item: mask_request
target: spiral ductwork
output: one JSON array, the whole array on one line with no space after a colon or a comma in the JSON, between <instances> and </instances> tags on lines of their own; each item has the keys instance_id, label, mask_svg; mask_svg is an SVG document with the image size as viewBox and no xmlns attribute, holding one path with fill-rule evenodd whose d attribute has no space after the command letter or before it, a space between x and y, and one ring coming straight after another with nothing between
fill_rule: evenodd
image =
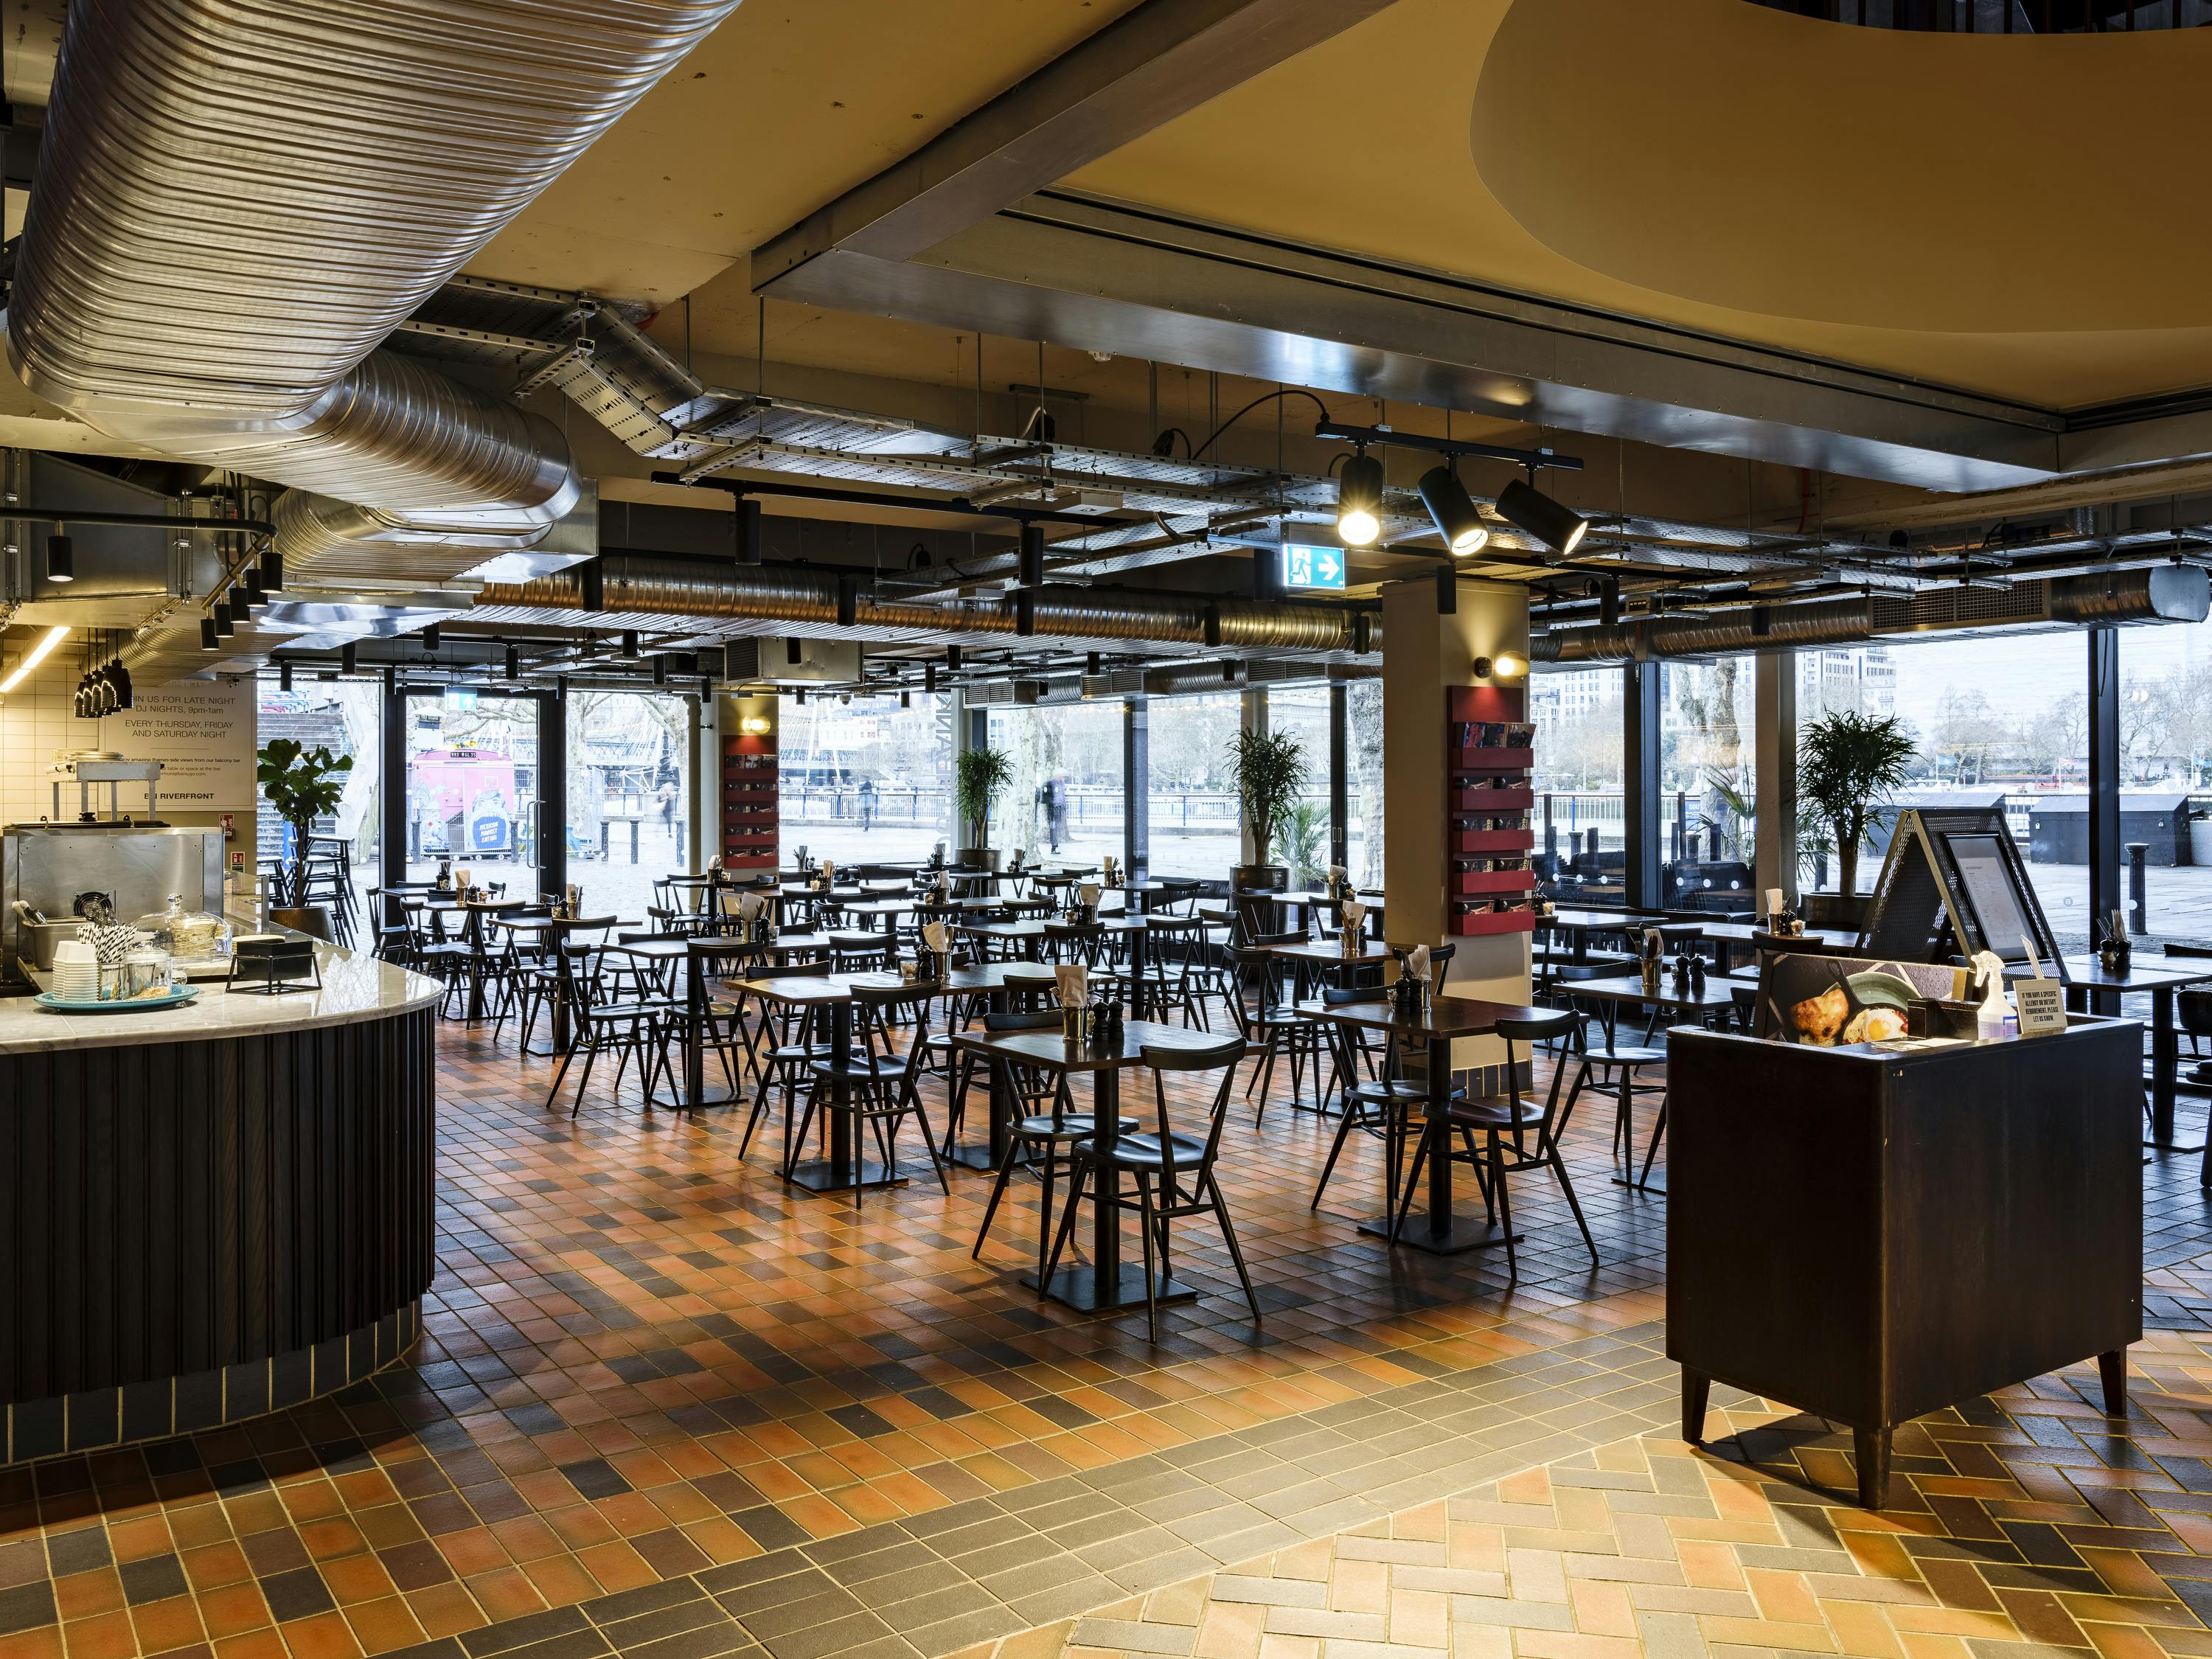
<instances>
[{"instance_id":1,"label":"spiral ductwork","mask_svg":"<svg viewBox=\"0 0 2212 1659\"><path fill-rule=\"evenodd\" d=\"M1936 631L2024 631L2036 629L2174 621L2202 622L2212 609L2212 582L2203 568L2163 563L1984 589L1961 587L1924 590L1910 597L1861 596L1788 605L1750 607L1718 619L1654 619L1609 626L1557 629L1533 635L1529 653L1534 662L1587 665L1858 644L1885 637Z\"/></svg>"},{"instance_id":2,"label":"spiral ductwork","mask_svg":"<svg viewBox=\"0 0 2212 1659\"><path fill-rule=\"evenodd\" d=\"M496 610L562 611L585 609L589 585L596 581L600 610L614 613L824 625L839 620L839 576L834 570L794 566L726 566L698 560L609 554L598 560L592 572L570 569L518 584L488 584L479 597L479 605ZM1322 653L1353 651L1352 611L1332 606L1048 586L1031 592L1036 635L1106 642L1139 641L1216 647L1224 650L1285 650ZM855 596L852 623L860 632L1014 634L1017 622L1012 606L952 610L877 599L862 592Z\"/></svg>"},{"instance_id":3,"label":"spiral ductwork","mask_svg":"<svg viewBox=\"0 0 2212 1659\"><path fill-rule=\"evenodd\" d=\"M329 498L279 504L290 571L312 580L346 543L381 544L384 574L450 575L494 551L539 540L579 496L568 447L551 423L377 346L736 6L735 0L81 0L70 9L6 323L11 356L27 386L102 432Z\"/></svg>"}]
</instances>

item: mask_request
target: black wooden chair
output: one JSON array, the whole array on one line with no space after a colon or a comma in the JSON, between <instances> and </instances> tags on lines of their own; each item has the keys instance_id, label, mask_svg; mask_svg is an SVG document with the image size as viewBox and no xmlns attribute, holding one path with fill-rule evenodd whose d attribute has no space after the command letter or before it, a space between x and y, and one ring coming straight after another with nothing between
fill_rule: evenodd
<instances>
[{"instance_id":1,"label":"black wooden chair","mask_svg":"<svg viewBox=\"0 0 2212 1659\"><path fill-rule=\"evenodd\" d=\"M1257 1324L1262 1315L1214 1172L1236 1069L1245 1051L1242 1041L1231 1039L1203 1050L1142 1046L1141 1061L1154 1073L1156 1127L1148 1133L1119 1134L1110 1144L1086 1138L1073 1146L1074 1175L1060 1225L1039 1279L1047 1283L1069 1240L1086 1183L1094 1189L1095 1200L1138 1212L1144 1243L1148 1331L1152 1340L1158 1341L1158 1286L1170 1271L1170 1224L1176 1220L1211 1214L1219 1228ZM1208 1125L1203 1139L1175 1132L1166 1087L1166 1075L1218 1071L1222 1074L1208 1109ZM1120 1172L1133 1176L1135 1196L1113 1195Z\"/></svg>"},{"instance_id":2,"label":"black wooden chair","mask_svg":"<svg viewBox=\"0 0 2212 1659\"><path fill-rule=\"evenodd\" d=\"M1505 1044L1504 1073L1510 1081L1507 1096L1455 1100L1447 1110L1447 1124L1467 1138L1480 1134L1484 1143L1479 1154L1471 1148L1466 1160L1474 1164L1492 1214L1504 1230L1510 1278L1517 1279L1517 1260L1510 1206L1509 1177L1547 1166L1556 1177L1596 1267L1600 1259L1557 1145L1572 1104L1560 1106L1565 1064L1554 1065L1550 1087L1540 1108L1522 1097L1514 1044L1526 1043L1531 1060L1535 1044L1559 1036L1574 1015L1562 1011L1527 1020L1499 1020L1493 1033ZM1431 1154L1425 1136L1417 1146L1390 1230L1395 1241ZM1446 1141L1447 1156L1459 1158Z\"/></svg>"},{"instance_id":3,"label":"black wooden chair","mask_svg":"<svg viewBox=\"0 0 2212 1659\"><path fill-rule=\"evenodd\" d=\"M970 1257L979 1257L998 1207L1018 1167L1036 1172L1042 1182L1041 1214L1037 1245L1039 1294L1049 1278L1044 1268L1047 1248L1051 1240L1055 1177L1062 1166L1070 1163L1075 1144L1096 1133L1095 1114L1075 1111L1064 1077L1042 1069L997 1060L992 1063L1003 1068L1014 1104L1007 1152L994 1181ZM986 1031L1057 1030L1064 1024L1061 1012L1054 1009L985 1015L983 1024ZM1135 1118L1117 1115L1117 1132L1134 1131Z\"/></svg>"},{"instance_id":4,"label":"black wooden chair","mask_svg":"<svg viewBox=\"0 0 2212 1659\"><path fill-rule=\"evenodd\" d=\"M927 1001L911 1026L910 1044L902 1054L895 1045L892 1015L902 1003L914 1001L914 994L903 986L855 987L852 990L854 1027L852 1046L842 1063L832 1054L823 1054L809 1063L813 1085L799 1119L794 1145L802 1146L816 1112L842 1111L849 1115L856 1162L862 1155L862 1128L872 1132L889 1176L896 1178L896 1136L902 1122L911 1117L921 1128L924 1148L942 1188L949 1196L949 1187L918 1086L923 1066L927 1025ZM860 1180L851 1190L857 1208L867 1183ZM842 1083L845 1099L836 1100L834 1085Z\"/></svg>"}]
</instances>

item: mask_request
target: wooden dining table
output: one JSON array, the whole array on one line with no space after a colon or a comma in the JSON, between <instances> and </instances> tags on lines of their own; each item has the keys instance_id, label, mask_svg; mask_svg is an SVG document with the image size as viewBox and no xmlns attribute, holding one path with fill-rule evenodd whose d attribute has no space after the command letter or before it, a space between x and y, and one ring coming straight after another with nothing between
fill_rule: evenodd
<instances>
[{"instance_id":1,"label":"wooden dining table","mask_svg":"<svg viewBox=\"0 0 2212 1659\"><path fill-rule=\"evenodd\" d=\"M761 976L730 981L729 989L771 1005L819 1011L827 1017L829 1050L835 1079L823 1085L828 1093L819 1109L829 1132L826 1158L794 1163L785 1174L790 1183L818 1194L904 1184L908 1177L895 1175L883 1164L868 1159L853 1131L853 1115L845 1109L850 1089L842 1074L853 1054L853 990L857 987L900 990L919 1000L937 995L941 988L935 981L904 981L896 974L866 973L848 975Z\"/></svg>"},{"instance_id":2,"label":"wooden dining table","mask_svg":"<svg viewBox=\"0 0 2212 1659\"><path fill-rule=\"evenodd\" d=\"M1451 996L1433 996L1424 1019L1408 1023L1395 1017L1389 1000L1332 1006L1317 1000L1295 1004L1295 1011L1310 1018L1395 1035L1399 1042L1426 1047L1426 1097L1422 1133L1426 1149L1426 1201L1421 1213L1398 1216L1395 1228L1388 1202L1383 1217L1361 1223L1358 1231L1435 1255L1451 1255L1504 1243L1506 1235L1488 1218L1459 1212L1454 1202L1449 1109L1451 1085L1451 1048L1455 1040L1492 1034L1501 1021L1534 1020L1552 1016L1554 1010Z\"/></svg>"},{"instance_id":3,"label":"wooden dining table","mask_svg":"<svg viewBox=\"0 0 2212 1659\"><path fill-rule=\"evenodd\" d=\"M688 1109L728 1103L739 1097L732 1087L720 1085L710 1088L704 1083L703 1065L707 1025L710 1006L705 981L720 963L756 959L761 948L730 935L662 937L623 943L608 949L641 961L684 964L684 1079L680 1096L672 1102L647 1095L648 1104Z\"/></svg>"},{"instance_id":4,"label":"wooden dining table","mask_svg":"<svg viewBox=\"0 0 2212 1659\"><path fill-rule=\"evenodd\" d=\"M1395 960L1397 953L1386 944L1362 938L1352 952L1346 952L1340 939L1309 940L1258 947L1267 955L1291 963L1297 974L1298 990L1308 989L1313 979L1326 976L1333 981L1333 988L1349 988L1358 970L1376 969Z\"/></svg>"},{"instance_id":5,"label":"wooden dining table","mask_svg":"<svg viewBox=\"0 0 2212 1659\"><path fill-rule=\"evenodd\" d=\"M550 1048L544 1050L521 1050L539 1057L555 1057L567 1054L573 1043L572 1012L577 1001L567 943L574 933L590 932L605 933L617 927L637 925L612 916L580 918L493 915L491 923L519 940L528 939L546 954L555 969L554 992L550 999Z\"/></svg>"},{"instance_id":6,"label":"wooden dining table","mask_svg":"<svg viewBox=\"0 0 2212 1659\"><path fill-rule=\"evenodd\" d=\"M1143 1047L1202 1050L1220 1046L1220 1034L1152 1022L1125 1019L1119 1043L1071 1043L1060 1030L993 1032L975 1029L956 1035L956 1046L981 1054L998 1066L1004 1062L1025 1066L1069 1079L1086 1075L1091 1079L1092 1110L1099 1144L1109 1146L1118 1137L1121 1073L1140 1064ZM1141 1263L1122 1260L1119 1174L1108 1164L1101 1169L1105 1188L1094 1191L1090 1263L1062 1267L1041 1286L1033 1268L1023 1275L1023 1282L1067 1305L1086 1312L1108 1311L1146 1304L1145 1273ZM1163 1272L1156 1287L1161 1304L1194 1300L1198 1291Z\"/></svg>"}]
</instances>

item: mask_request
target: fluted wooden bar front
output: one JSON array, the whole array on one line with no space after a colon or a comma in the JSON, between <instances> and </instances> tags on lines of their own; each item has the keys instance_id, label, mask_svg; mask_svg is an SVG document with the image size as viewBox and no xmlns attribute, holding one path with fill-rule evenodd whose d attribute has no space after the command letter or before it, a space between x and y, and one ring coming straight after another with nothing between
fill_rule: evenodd
<instances>
[{"instance_id":1,"label":"fluted wooden bar front","mask_svg":"<svg viewBox=\"0 0 2212 1659\"><path fill-rule=\"evenodd\" d=\"M191 1431L262 1414L344 1387L399 1356L418 1334L421 1297L432 1276L435 986L379 962L330 953L322 992L270 999L208 988L191 1008L75 1018L45 1013L21 998L0 1003L0 1384L9 1463Z\"/></svg>"}]
</instances>

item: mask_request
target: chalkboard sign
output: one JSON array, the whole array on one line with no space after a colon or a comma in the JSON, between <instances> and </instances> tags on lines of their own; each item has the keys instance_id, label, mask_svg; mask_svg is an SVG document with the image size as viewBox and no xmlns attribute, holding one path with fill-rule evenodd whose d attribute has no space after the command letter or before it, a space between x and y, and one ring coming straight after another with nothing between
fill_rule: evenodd
<instances>
[{"instance_id":1,"label":"chalkboard sign","mask_svg":"<svg viewBox=\"0 0 2212 1659\"><path fill-rule=\"evenodd\" d=\"M1860 940L1859 953L1903 961L1942 962L1990 951L2007 963L2026 963L2031 950L2063 975L2058 948L1999 807L1912 810L1899 811Z\"/></svg>"}]
</instances>

